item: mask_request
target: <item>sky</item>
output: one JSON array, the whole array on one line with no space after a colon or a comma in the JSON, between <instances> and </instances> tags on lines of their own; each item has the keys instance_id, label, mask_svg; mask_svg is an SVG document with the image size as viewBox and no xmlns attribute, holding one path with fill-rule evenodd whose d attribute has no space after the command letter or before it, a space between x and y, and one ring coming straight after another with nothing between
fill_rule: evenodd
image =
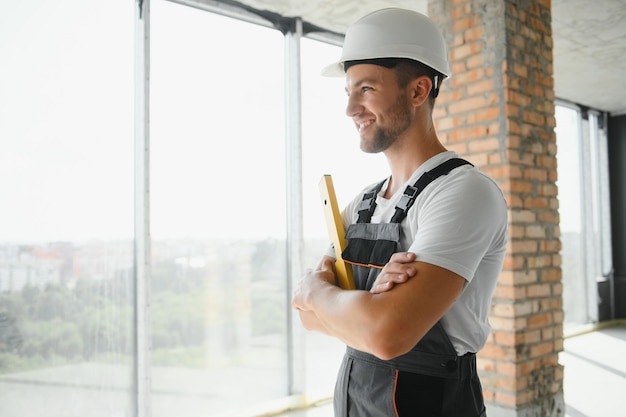
<instances>
[{"instance_id":1,"label":"sky","mask_svg":"<svg viewBox=\"0 0 626 417\"><path fill-rule=\"evenodd\" d=\"M0 242L130 238L133 232L134 96L134 2L126 0L36 0L26 1L0 0ZM151 230L154 237L281 237L286 234L283 63L284 45L281 33L163 0L151 1L151 189ZM341 207L362 188L387 176L387 164L381 155L365 155L358 150L358 135L344 112L346 100L342 79L321 78L318 71L341 54L339 48L306 39L302 43L303 202L305 235L324 236L323 210L319 205L318 183L323 174L332 174ZM577 136L575 115L561 108L558 125L561 231L580 231L580 196L577 187L563 185L566 178L577 178L579 156L577 146L564 146Z\"/></svg>"},{"instance_id":2,"label":"sky","mask_svg":"<svg viewBox=\"0 0 626 417\"><path fill-rule=\"evenodd\" d=\"M133 234L134 1L63 0L0 1L0 194L0 241L43 241L127 238ZM162 0L151 1L151 217L153 237L192 236L285 236L284 190L285 186L283 59L284 45L281 33ZM345 99L342 79L321 78L319 70L339 56L339 48L307 40L302 45L303 97L303 178L306 234L322 236L325 232L317 185L323 174L333 174L340 204L345 204L362 187L387 175L384 158L364 155L358 150L358 136L344 113ZM240 190L245 190L245 199L255 202L254 217L243 200Z\"/></svg>"},{"instance_id":3,"label":"sky","mask_svg":"<svg viewBox=\"0 0 626 417\"><path fill-rule=\"evenodd\" d=\"M18 2L7 0L0 0L0 191L3 197L0 212L0 240L66 239L87 233L91 229L109 230L111 235L126 235L132 223L125 212L132 194L132 184L127 184L128 171L132 172L132 155L128 151L128 137L132 134L133 88L132 66L120 64L125 61L132 64L132 41L128 46L128 30L108 30L114 18L121 28L132 28L132 9L128 7L129 19L116 17L124 2L116 0L117 8L105 7L105 2L68 0Z\"/></svg>"}]
</instances>

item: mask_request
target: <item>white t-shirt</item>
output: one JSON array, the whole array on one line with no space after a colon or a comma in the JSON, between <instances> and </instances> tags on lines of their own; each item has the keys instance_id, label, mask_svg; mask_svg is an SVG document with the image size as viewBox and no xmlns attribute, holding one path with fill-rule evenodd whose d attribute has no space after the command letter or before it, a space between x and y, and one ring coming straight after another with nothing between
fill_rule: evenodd
<instances>
[{"instance_id":1,"label":"white t-shirt","mask_svg":"<svg viewBox=\"0 0 626 417\"><path fill-rule=\"evenodd\" d=\"M507 232L507 207L502 193L495 181L471 165L464 165L431 182L418 197L402 223L401 245L417 255L417 260L445 268L463 277L467 282L462 294L442 319L442 324L459 355L480 350L484 345L491 329L488 320L491 299L501 270L506 250ZM387 180L376 200L377 205L371 223L389 222L395 211L395 207L407 185L413 185L423 173L432 169L449 159L458 157L455 152L449 151L434 156L419 167L409 180L389 199L383 198L387 185ZM345 225L355 223L358 218L356 209L362 200L362 192L342 212ZM363 189L368 192L375 184Z\"/></svg>"}]
</instances>

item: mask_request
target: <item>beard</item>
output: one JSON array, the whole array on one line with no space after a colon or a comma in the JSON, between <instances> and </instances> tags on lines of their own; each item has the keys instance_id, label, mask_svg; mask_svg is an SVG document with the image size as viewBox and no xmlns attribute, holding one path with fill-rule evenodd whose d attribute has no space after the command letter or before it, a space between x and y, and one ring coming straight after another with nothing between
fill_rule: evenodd
<instances>
[{"instance_id":1,"label":"beard","mask_svg":"<svg viewBox=\"0 0 626 417\"><path fill-rule=\"evenodd\" d=\"M412 121L412 117L409 106L406 99L406 95L401 94L385 114L387 121L386 126L379 126L375 128L373 141L365 142L362 138L361 145L362 152L370 153L377 153L382 152L389 148L397 139L410 125Z\"/></svg>"}]
</instances>

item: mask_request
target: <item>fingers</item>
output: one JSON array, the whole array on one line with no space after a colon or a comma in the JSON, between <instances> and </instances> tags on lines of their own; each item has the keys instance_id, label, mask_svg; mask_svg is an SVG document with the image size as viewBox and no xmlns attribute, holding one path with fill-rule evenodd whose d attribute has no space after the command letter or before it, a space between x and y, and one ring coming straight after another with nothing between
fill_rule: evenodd
<instances>
[{"instance_id":1,"label":"fingers","mask_svg":"<svg viewBox=\"0 0 626 417\"><path fill-rule=\"evenodd\" d=\"M405 282L412 277L416 275L417 271L412 264L417 256L413 253L407 252L394 253L383 269L370 290L370 293L377 294L391 290L396 284L400 284Z\"/></svg>"},{"instance_id":2,"label":"fingers","mask_svg":"<svg viewBox=\"0 0 626 417\"><path fill-rule=\"evenodd\" d=\"M306 269L302 278L293 291L291 304L294 309L301 311L307 311L310 307L310 300L311 294L317 290L324 282L336 285L336 281L334 269L334 258L328 257L324 257L318 266L316 270Z\"/></svg>"},{"instance_id":3,"label":"fingers","mask_svg":"<svg viewBox=\"0 0 626 417\"><path fill-rule=\"evenodd\" d=\"M410 277L405 274L399 275L389 275L385 277L379 281L378 278L370 290L370 293L375 294L383 293L392 289L396 285L407 281Z\"/></svg>"},{"instance_id":4,"label":"fingers","mask_svg":"<svg viewBox=\"0 0 626 417\"><path fill-rule=\"evenodd\" d=\"M321 262L318 268L322 271L330 272L334 272L334 259L330 257L324 257Z\"/></svg>"},{"instance_id":5,"label":"fingers","mask_svg":"<svg viewBox=\"0 0 626 417\"><path fill-rule=\"evenodd\" d=\"M405 252L393 254L389 262L385 265L380 275L387 274L394 274L399 275L406 274L409 278L415 275L417 271L413 265L416 256L413 253Z\"/></svg>"},{"instance_id":6,"label":"fingers","mask_svg":"<svg viewBox=\"0 0 626 417\"><path fill-rule=\"evenodd\" d=\"M321 279L325 281L334 285L338 285L336 280L335 265L335 259L330 257L324 257L320 263L317 271L314 271L316 276Z\"/></svg>"},{"instance_id":7,"label":"fingers","mask_svg":"<svg viewBox=\"0 0 626 417\"><path fill-rule=\"evenodd\" d=\"M416 254L411 252L397 252L392 255L389 261L389 263L409 263L414 262L416 258Z\"/></svg>"}]
</instances>

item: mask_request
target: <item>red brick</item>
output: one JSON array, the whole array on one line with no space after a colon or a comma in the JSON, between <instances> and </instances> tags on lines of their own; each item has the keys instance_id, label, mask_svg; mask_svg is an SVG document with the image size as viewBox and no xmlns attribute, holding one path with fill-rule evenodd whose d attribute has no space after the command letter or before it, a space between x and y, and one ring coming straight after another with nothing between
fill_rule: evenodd
<instances>
[{"instance_id":1,"label":"red brick","mask_svg":"<svg viewBox=\"0 0 626 417\"><path fill-rule=\"evenodd\" d=\"M546 283L531 285L527 287L527 296L532 298L541 297L546 297L551 295L551 288L550 284Z\"/></svg>"},{"instance_id":2,"label":"red brick","mask_svg":"<svg viewBox=\"0 0 626 417\"><path fill-rule=\"evenodd\" d=\"M550 315L551 314L547 314L543 313L545 314L540 314L532 316L527 318L527 323L529 328L537 328L544 327L552 323L552 319Z\"/></svg>"},{"instance_id":3,"label":"red brick","mask_svg":"<svg viewBox=\"0 0 626 417\"><path fill-rule=\"evenodd\" d=\"M448 16L437 16L442 26L448 29L451 63L454 75L442 91L434 116L443 142L463 155L474 155L477 166L497 180L504 192L509 211L509 239L505 261L494 295L490 319L494 331L480 357L480 369L489 376L483 380L485 398L506 408L513 408L536 400L539 390L557 392L562 388L558 381L538 381L531 379L543 367L557 369L551 362L562 347L562 339L552 338L562 333L562 311L558 204L554 107L549 1L542 0L527 3L504 0L505 15L498 16L504 23L506 44L501 43L502 36L491 31L493 19L499 12L491 8L483 14L475 14L475 4L461 0L445 0L446 8L439 2L430 2L429 9L434 10L438 7L447 10ZM494 65L496 55L505 58ZM532 355L541 355L540 361Z\"/></svg>"},{"instance_id":4,"label":"red brick","mask_svg":"<svg viewBox=\"0 0 626 417\"><path fill-rule=\"evenodd\" d=\"M538 248L538 242L531 240L516 240L511 243L511 248L514 253L526 253L524 254L532 253L536 253Z\"/></svg>"},{"instance_id":5,"label":"red brick","mask_svg":"<svg viewBox=\"0 0 626 417\"><path fill-rule=\"evenodd\" d=\"M547 342L531 346L531 356L534 357L539 357L547 355L554 352L554 344L551 342Z\"/></svg>"},{"instance_id":6,"label":"red brick","mask_svg":"<svg viewBox=\"0 0 626 417\"><path fill-rule=\"evenodd\" d=\"M468 144L470 153L486 151L491 151L498 150L500 147L499 139L495 138L488 138L490 139L476 140L472 141Z\"/></svg>"}]
</instances>

